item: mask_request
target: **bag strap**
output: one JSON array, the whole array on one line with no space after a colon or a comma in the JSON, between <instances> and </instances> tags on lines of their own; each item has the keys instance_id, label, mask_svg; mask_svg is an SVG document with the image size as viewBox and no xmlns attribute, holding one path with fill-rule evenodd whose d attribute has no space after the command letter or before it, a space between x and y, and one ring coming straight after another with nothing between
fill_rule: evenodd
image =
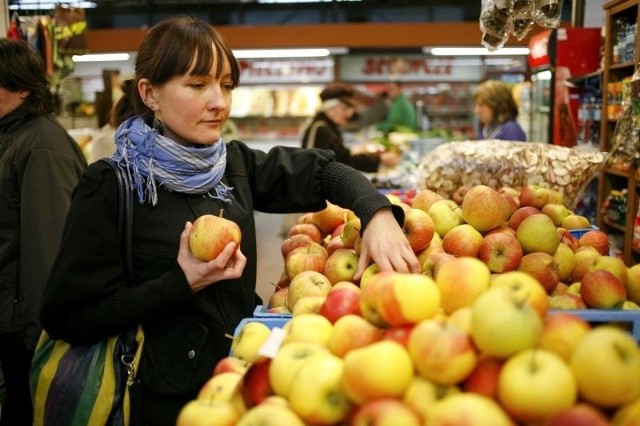
<instances>
[{"instance_id":1,"label":"bag strap","mask_svg":"<svg viewBox=\"0 0 640 426\"><path fill-rule=\"evenodd\" d=\"M307 145L305 148L314 148L315 144L316 136L318 128L327 124L324 120L319 120L312 124L309 133Z\"/></svg>"},{"instance_id":2,"label":"bag strap","mask_svg":"<svg viewBox=\"0 0 640 426\"><path fill-rule=\"evenodd\" d=\"M119 196L118 231L119 244L123 250L125 270L129 286L134 286L133 271L132 238L133 216L132 218L133 194L130 189L128 173L120 167L115 160L109 157L106 157L101 160L109 165L113 170L116 176L118 184Z\"/></svg>"}]
</instances>

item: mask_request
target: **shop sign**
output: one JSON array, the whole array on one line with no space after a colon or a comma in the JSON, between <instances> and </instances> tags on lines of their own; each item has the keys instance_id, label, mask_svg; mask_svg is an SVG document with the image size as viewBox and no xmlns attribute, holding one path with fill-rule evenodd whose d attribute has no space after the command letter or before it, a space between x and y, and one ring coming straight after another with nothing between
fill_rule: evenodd
<instances>
[{"instance_id":1,"label":"shop sign","mask_svg":"<svg viewBox=\"0 0 640 426\"><path fill-rule=\"evenodd\" d=\"M327 83L334 80L334 59L321 59L297 60L239 60L240 70L240 80L242 84L297 83Z\"/></svg>"},{"instance_id":2,"label":"shop sign","mask_svg":"<svg viewBox=\"0 0 640 426\"><path fill-rule=\"evenodd\" d=\"M443 58L423 55L348 55L339 57L340 71L339 79L343 81L358 81L385 82L393 79L417 82L480 81L483 76L483 61L477 57Z\"/></svg>"}]
</instances>

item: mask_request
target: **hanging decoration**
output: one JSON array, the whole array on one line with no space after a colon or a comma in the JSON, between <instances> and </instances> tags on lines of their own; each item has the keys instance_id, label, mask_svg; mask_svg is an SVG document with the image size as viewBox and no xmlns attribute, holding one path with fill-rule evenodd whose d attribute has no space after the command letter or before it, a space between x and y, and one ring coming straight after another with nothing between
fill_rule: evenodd
<instances>
[{"instance_id":1,"label":"hanging decoration","mask_svg":"<svg viewBox=\"0 0 640 426\"><path fill-rule=\"evenodd\" d=\"M557 28L560 22L562 6L562 0L483 0L480 15L480 28L483 34L482 43L486 48L492 51L502 48L512 34L514 36L521 41L536 24L544 28Z\"/></svg>"}]
</instances>

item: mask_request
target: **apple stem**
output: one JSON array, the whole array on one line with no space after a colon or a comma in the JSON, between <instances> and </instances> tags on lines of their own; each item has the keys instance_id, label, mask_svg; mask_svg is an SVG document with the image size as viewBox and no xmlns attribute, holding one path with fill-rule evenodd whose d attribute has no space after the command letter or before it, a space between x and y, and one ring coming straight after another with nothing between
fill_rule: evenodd
<instances>
[{"instance_id":1,"label":"apple stem","mask_svg":"<svg viewBox=\"0 0 640 426\"><path fill-rule=\"evenodd\" d=\"M224 334L225 338L228 338L232 340L234 339L234 336L227 333Z\"/></svg>"},{"instance_id":2,"label":"apple stem","mask_svg":"<svg viewBox=\"0 0 640 426\"><path fill-rule=\"evenodd\" d=\"M224 210L225 209L221 208L219 213L219 217L223 218L221 217L223 217Z\"/></svg>"}]
</instances>

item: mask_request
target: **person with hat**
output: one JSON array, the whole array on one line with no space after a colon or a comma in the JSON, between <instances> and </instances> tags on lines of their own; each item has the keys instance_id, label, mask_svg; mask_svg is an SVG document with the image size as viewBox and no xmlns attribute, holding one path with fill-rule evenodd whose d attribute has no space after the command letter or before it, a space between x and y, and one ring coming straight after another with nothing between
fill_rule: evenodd
<instances>
[{"instance_id":1,"label":"person with hat","mask_svg":"<svg viewBox=\"0 0 640 426\"><path fill-rule=\"evenodd\" d=\"M380 166L393 167L399 163L400 159L399 154L390 152L372 153L360 153L345 146L341 129L349 122L356 110L355 92L350 85L342 83L332 83L320 92L321 108L305 131L302 142L302 148L316 148L327 149L335 152L336 160L363 172L373 173L377 172Z\"/></svg>"}]
</instances>

